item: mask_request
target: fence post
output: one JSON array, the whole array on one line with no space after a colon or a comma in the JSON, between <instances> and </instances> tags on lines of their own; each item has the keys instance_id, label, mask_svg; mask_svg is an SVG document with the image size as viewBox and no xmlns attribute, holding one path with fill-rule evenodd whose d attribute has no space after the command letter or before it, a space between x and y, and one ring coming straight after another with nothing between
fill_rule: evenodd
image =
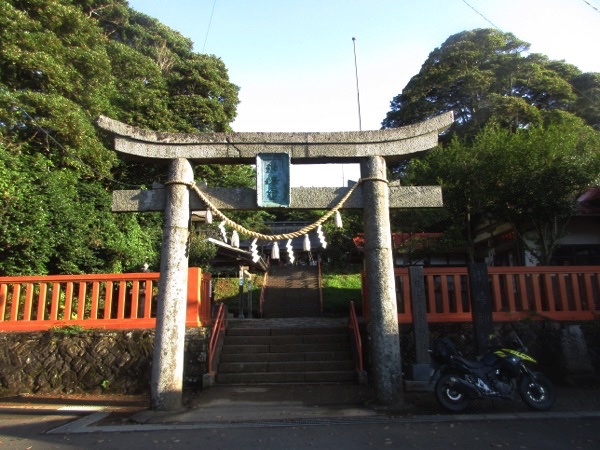
<instances>
[{"instance_id":1,"label":"fence post","mask_svg":"<svg viewBox=\"0 0 600 450\"><path fill-rule=\"evenodd\" d=\"M412 379L416 381L425 381L429 380L430 368L429 341L429 332L427 319L426 296L424 278L424 271L422 266L409 266L410 297L412 313L416 356L416 363L412 367Z\"/></svg>"},{"instance_id":2,"label":"fence post","mask_svg":"<svg viewBox=\"0 0 600 450\"><path fill-rule=\"evenodd\" d=\"M472 309L472 317L476 350L478 355L482 356L487 351L489 344L489 338L493 331L493 311L491 294L487 266L483 263L468 263L469 285Z\"/></svg>"},{"instance_id":3,"label":"fence post","mask_svg":"<svg viewBox=\"0 0 600 450\"><path fill-rule=\"evenodd\" d=\"M210 272L203 272L201 278L200 301L200 320L202 327L208 324L212 324L212 310L213 306L212 299L212 278Z\"/></svg>"},{"instance_id":4,"label":"fence post","mask_svg":"<svg viewBox=\"0 0 600 450\"><path fill-rule=\"evenodd\" d=\"M201 291L202 273L200 268L196 267L190 267L188 270L187 303L186 310L186 327L196 327L200 325L199 315L201 303Z\"/></svg>"}]
</instances>

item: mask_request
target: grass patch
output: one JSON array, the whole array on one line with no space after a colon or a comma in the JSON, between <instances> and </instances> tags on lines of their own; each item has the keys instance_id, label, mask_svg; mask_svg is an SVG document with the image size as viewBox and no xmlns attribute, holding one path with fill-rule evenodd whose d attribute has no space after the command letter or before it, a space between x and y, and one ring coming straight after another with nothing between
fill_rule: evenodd
<instances>
[{"instance_id":1,"label":"grass patch","mask_svg":"<svg viewBox=\"0 0 600 450\"><path fill-rule=\"evenodd\" d=\"M324 315L345 316L349 315L350 302L354 302L357 314L361 315L362 307L361 282L361 275L358 273L354 274L322 273L323 311Z\"/></svg>"},{"instance_id":2,"label":"grass patch","mask_svg":"<svg viewBox=\"0 0 600 450\"><path fill-rule=\"evenodd\" d=\"M213 278L213 301L216 303L224 303L227 311L233 314L237 317L239 312L239 278L235 277L229 278ZM257 275L253 280L252 293L253 313L253 317L259 317L259 303L261 290L264 278L264 275ZM247 316L248 300L247 283L244 286L242 299L245 313Z\"/></svg>"},{"instance_id":3,"label":"grass patch","mask_svg":"<svg viewBox=\"0 0 600 450\"><path fill-rule=\"evenodd\" d=\"M67 325L63 326L54 326L49 330L53 333L67 335L77 335L82 333L86 331L86 330L87 329L82 326L78 325Z\"/></svg>"}]
</instances>

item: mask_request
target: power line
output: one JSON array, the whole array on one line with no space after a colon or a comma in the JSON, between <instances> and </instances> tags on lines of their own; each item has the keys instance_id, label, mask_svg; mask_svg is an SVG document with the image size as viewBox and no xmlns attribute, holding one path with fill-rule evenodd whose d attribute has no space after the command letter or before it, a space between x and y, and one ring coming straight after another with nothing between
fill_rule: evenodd
<instances>
[{"instance_id":1,"label":"power line","mask_svg":"<svg viewBox=\"0 0 600 450\"><path fill-rule=\"evenodd\" d=\"M356 41L355 37L352 37L354 52L355 71L356 83L357 98L358 108L359 130L360 131L362 131L361 110L360 105L360 96L359 89L358 72L357 65L356 48L355 41Z\"/></svg>"},{"instance_id":2,"label":"power line","mask_svg":"<svg viewBox=\"0 0 600 450\"><path fill-rule=\"evenodd\" d=\"M597 12L600 13L600 9L597 7L593 5L588 1L586 0L581 0Z\"/></svg>"},{"instance_id":3,"label":"power line","mask_svg":"<svg viewBox=\"0 0 600 450\"><path fill-rule=\"evenodd\" d=\"M214 12L217 0L214 0L211 12L207 29L203 46L202 51L202 53L204 53L211 26Z\"/></svg>"},{"instance_id":4,"label":"power line","mask_svg":"<svg viewBox=\"0 0 600 450\"><path fill-rule=\"evenodd\" d=\"M484 15L471 5L465 0L463 0L464 3L476 13L480 16L491 25L498 30L501 31L501 29L497 26L490 20Z\"/></svg>"}]
</instances>

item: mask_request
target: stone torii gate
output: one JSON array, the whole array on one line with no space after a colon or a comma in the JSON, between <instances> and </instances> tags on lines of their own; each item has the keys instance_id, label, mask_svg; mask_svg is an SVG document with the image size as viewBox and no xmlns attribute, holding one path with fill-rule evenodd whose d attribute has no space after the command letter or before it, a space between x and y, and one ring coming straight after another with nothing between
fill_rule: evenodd
<instances>
[{"instance_id":1,"label":"stone torii gate","mask_svg":"<svg viewBox=\"0 0 600 450\"><path fill-rule=\"evenodd\" d=\"M98 125L115 136L115 151L147 162L169 164L169 176L165 187L144 191L114 191L113 196L113 212L165 211L155 345L151 383L151 405L154 410L174 410L182 407L182 394L187 268L186 247L190 210L207 209L203 201L189 194L189 188L199 189L220 210L258 209L256 191L252 189L211 188L195 185L191 162L206 164L255 164L257 154L282 153L289 155L291 163L307 164L324 163L361 163L361 184L345 201L343 208L363 209L365 243L364 254L370 310L369 336L372 359L371 375L378 403L385 405L400 403L403 397L397 311L389 213L389 208L442 207L441 189L436 186L405 187L387 182L387 163L410 159L436 146L440 133L453 123L453 113L445 113L424 122L399 128L374 131L311 133L203 133L197 134L165 133L139 129L105 117L98 118ZM352 188L291 188L289 209L332 209Z\"/></svg>"}]
</instances>

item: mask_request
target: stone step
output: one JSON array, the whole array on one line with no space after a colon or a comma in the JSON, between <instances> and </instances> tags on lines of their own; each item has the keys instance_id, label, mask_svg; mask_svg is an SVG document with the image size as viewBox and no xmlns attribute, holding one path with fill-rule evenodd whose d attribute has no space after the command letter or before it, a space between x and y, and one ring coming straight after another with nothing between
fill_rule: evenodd
<instances>
[{"instance_id":1,"label":"stone step","mask_svg":"<svg viewBox=\"0 0 600 450\"><path fill-rule=\"evenodd\" d=\"M326 351L303 353L231 353L221 354L220 363L231 362L272 362L276 361L280 362L287 361L328 361L353 360L353 354L351 350L343 350L339 351Z\"/></svg>"},{"instance_id":2,"label":"stone step","mask_svg":"<svg viewBox=\"0 0 600 450\"><path fill-rule=\"evenodd\" d=\"M348 349L349 343L332 343L282 344L268 344L246 345L224 345L220 354L241 353L294 353L292 352L303 353L319 352L321 351L328 352L343 351Z\"/></svg>"},{"instance_id":3,"label":"stone step","mask_svg":"<svg viewBox=\"0 0 600 450\"><path fill-rule=\"evenodd\" d=\"M356 375L354 371L328 372L320 372L268 372L246 373L218 373L216 378L218 383L223 384L263 384L286 383L347 383L356 381Z\"/></svg>"},{"instance_id":4,"label":"stone step","mask_svg":"<svg viewBox=\"0 0 600 450\"><path fill-rule=\"evenodd\" d=\"M226 335L224 341L225 345L239 346L240 345L274 345L297 344L318 344L324 341L323 336L319 335L309 334L307 335L261 335L255 336L241 335ZM326 338L327 343L344 343L349 342L349 338L347 334L328 334Z\"/></svg>"},{"instance_id":5,"label":"stone step","mask_svg":"<svg viewBox=\"0 0 600 450\"><path fill-rule=\"evenodd\" d=\"M278 318L318 317L321 312L318 284L318 271L316 267L299 267L271 266L263 311L265 317Z\"/></svg>"},{"instance_id":6,"label":"stone step","mask_svg":"<svg viewBox=\"0 0 600 450\"><path fill-rule=\"evenodd\" d=\"M281 372L335 372L352 371L354 367L353 360L343 360L341 361L268 361L246 362L237 362L221 363L219 366L219 374L232 373L238 373Z\"/></svg>"},{"instance_id":7,"label":"stone step","mask_svg":"<svg viewBox=\"0 0 600 450\"><path fill-rule=\"evenodd\" d=\"M343 334L348 335L348 329L344 326L329 326L315 327L307 326L297 327L293 326L283 327L270 327L260 328L261 323L260 319L254 328L250 320L245 321L231 321L226 334L228 336L283 336L290 335L294 336L303 335L320 335Z\"/></svg>"},{"instance_id":8,"label":"stone step","mask_svg":"<svg viewBox=\"0 0 600 450\"><path fill-rule=\"evenodd\" d=\"M356 381L352 348L347 326L339 321L325 323L323 318L313 319L274 319L230 322L221 351L216 381L221 384L302 383L343 383Z\"/></svg>"}]
</instances>

